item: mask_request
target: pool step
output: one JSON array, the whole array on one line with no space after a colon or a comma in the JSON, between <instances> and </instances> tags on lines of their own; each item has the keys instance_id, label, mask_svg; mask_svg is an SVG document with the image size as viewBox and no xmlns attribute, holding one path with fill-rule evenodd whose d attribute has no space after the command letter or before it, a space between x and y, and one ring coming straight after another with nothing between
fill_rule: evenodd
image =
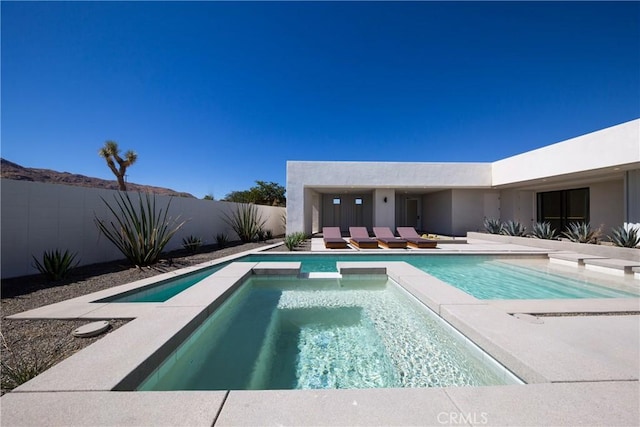
<instances>
[{"instance_id":1,"label":"pool step","mask_svg":"<svg viewBox=\"0 0 640 427\"><path fill-rule=\"evenodd\" d=\"M585 269L608 274L623 276L627 274L635 274L635 278L640 278L638 274L640 267L640 261L634 261L617 259L613 259L601 256L591 255L569 252L560 252L556 253L548 253L549 262L560 264L575 266L584 266Z\"/></svg>"}]
</instances>

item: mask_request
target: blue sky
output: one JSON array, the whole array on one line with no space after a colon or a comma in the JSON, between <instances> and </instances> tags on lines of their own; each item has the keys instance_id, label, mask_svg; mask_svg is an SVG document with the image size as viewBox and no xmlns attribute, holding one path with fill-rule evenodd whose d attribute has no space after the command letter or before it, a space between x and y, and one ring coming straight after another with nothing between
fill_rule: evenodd
<instances>
[{"instance_id":1,"label":"blue sky","mask_svg":"<svg viewBox=\"0 0 640 427\"><path fill-rule=\"evenodd\" d=\"M108 138L117 141L123 151L134 149L139 161L128 170L129 181L189 192L199 197L212 193L217 200L231 191L249 189L256 179L286 184L286 160L473 162L493 161L640 117L640 2L493 2L192 2L1 2L2 157L22 165L114 179L97 151Z\"/></svg>"}]
</instances>

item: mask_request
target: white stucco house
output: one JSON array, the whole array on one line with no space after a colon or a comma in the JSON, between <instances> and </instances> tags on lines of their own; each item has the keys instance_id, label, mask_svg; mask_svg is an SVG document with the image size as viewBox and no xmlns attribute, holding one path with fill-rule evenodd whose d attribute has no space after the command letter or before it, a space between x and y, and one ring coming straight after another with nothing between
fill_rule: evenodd
<instances>
[{"instance_id":1,"label":"white stucco house","mask_svg":"<svg viewBox=\"0 0 640 427\"><path fill-rule=\"evenodd\" d=\"M634 224L640 226L640 119L631 121L491 163L416 163L287 161L287 233L302 231L310 234L320 232L323 226L338 226L346 232L349 226L387 226L394 230L399 226L412 226L421 231L444 235L463 236L468 231L483 230L483 219L488 217L519 221L530 229L533 222L549 221L559 232L571 221L586 221L608 233L612 227Z\"/></svg>"}]
</instances>

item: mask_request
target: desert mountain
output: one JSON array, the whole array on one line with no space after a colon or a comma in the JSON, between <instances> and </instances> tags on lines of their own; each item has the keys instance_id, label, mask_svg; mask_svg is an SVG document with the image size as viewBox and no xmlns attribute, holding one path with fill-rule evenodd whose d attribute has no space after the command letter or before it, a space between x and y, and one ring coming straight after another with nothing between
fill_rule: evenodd
<instances>
[{"instance_id":1,"label":"desert mountain","mask_svg":"<svg viewBox=\"0 0 640 427\"><path fill-rule=\"evenodd\" d=\"M7 160L0 158L0 170L1 178L6 179L50 183L54 183L86 187L118 190L118 183L114 180L106 180L82 175L56 171L47 169L27 168L11 162ZM131 183L127 183L127 190L132 191L146 192L154 194L194 198L194 196L188 193L178 192L170 189Z\"/></svg>"}]
</instances>

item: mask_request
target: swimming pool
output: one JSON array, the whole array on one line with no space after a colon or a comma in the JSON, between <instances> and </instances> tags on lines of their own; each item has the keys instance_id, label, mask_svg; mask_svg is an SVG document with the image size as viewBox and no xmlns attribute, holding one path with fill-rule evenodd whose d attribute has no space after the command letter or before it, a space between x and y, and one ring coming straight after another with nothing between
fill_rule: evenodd
<instances>
[{"instance_id":1,"label":"swimming pool","mask_svg":"<svg viewBox=\"0 0 640 427\"><path fill-rule=\"evenodd\" d=\"M603 298L635 298L639 297L637 285L620 284L625 280L604 278L584 277L574 271L551 270L547 260L540 257L520 257L477 255L409 255L398 254L334 255L288 254L251 254L235 260L244 262L273 261L300 261L302 273L321 272L337 272L336 261L404 261L441 280L466 292L479 299L540 299ZM227 264L210 267L204 272L192 275L182 280L163 282L159 286L147 287L139 293L135 292L103 300L99 302L163 302Z\"/></svg>"},{"instance_id":2,"label":"swimming pool","mask_svg":"<svg viewBox=\"0 0 640 427\"><path fill-rule=\"evenodd\" d=\"M143 391L162 390L332 389L411 387L471 386L521 383L518 379L385 275L351 277L339 279L306 279L277 277L251 277L151 374L137 389Z\"/></svg>"}]
</instances>

